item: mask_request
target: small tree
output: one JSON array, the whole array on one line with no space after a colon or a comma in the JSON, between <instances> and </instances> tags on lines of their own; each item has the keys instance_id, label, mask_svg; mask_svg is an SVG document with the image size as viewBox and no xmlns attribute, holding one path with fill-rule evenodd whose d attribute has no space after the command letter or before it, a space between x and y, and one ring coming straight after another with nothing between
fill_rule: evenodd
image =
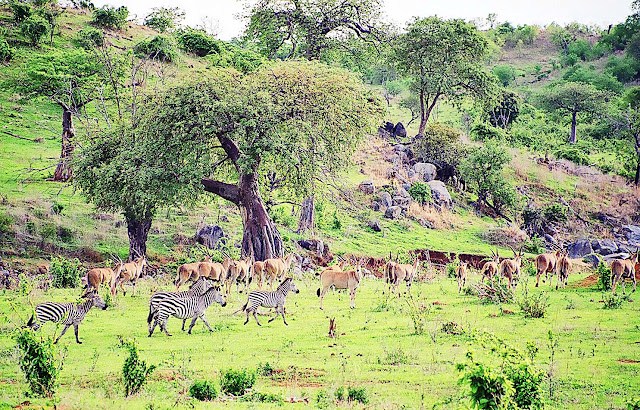
<instances>
[{"instance_id":1,"label":"small tree","mask_svg":"<svg viewBox=\"0 0 640 410\"><path fill-rule=\"evenodd\" d=\"M34 46L38 45L46 34L48 30L48 26L46 20L38 16L32 15L26 19L20 24L20 28L22 33L28 40L31 45Z\"/></svg>"},{"instance_id":2,"label":"small tree","mask_svg":"<svg viewBox=\"0 0 640 410\"><path fill-rule=\"evenodd\" d=\"M538 99L544 109L551 111L558 111L571 115L571 132L569 140L569 144L575 144L576 140L576 135L577 117L579 113L585 113L596 114L603 109L603 103L608 98L608 94L597 90L593 85L584 83L574 82L567 82L553 85L546 88L538 94Z\"/></svg>"},{"instance_id":3,"label":"small tree","mask_svg":"<svg viewBox=\"0 0 640 410\"><path fill-rule=\"evenodd\" d=\"M417 137L412 147L416 157L423 161L434 164L440 168L447 165L457 166L463 153L463 147L460 141L460 132L456 129L442 123L435 122L427 126L422 134Z\"/></svg>"},{"instance_id":4,"label":"small tree","mask_svg":"<svg viewBox=\"0 0 640 410\"><path fill-rule=\"evenodd\" d=\"M125 6L118 7L117 9L111 6L106 5L98 9L93 10L93 18L91 23L102 27L114 29L122 29L126 23L129 12Z\"/></svg>"},{"instance_id":5,"label":"small tree","mask_svg":"<svg viewBox=\"0 0 640 410\"><path fill-rule=\"evenodd\" d=\"M127 350L129 354L125 360L122 368L123 380L125 388L125 395L128 396L138 393L147 381L148 378L156 367L155 365L147 365L146 361L140 360L138 352L137 343L133 340L128 339L124 340L121 340L121 346Z\"/></svg>"},{"instance_id":6,"label":"small tree","mask_svg":"<svg viewBox=\"0 0 640 410\"><path fill-rule=\"evenodd\" d=\"M505 219L510 220L503 213L504 208L515 204L516 198L516 194L514 190L505 179L503 175L503 167L510 162L511 158L504 148L497 141L489 140L484 143L481 147L471 150L467 158L462 161L460 165L461 174L471 188L478 196L477 204L480 206L484 204L488 206Z\"/></svg>"},{"instance_id":7,"label":"small tree","mask_svg":"<svg viewBox=\"0 0 640 410\"><path fill-rule=\"evenodd\" d=\"M178 7L172 8L160 7L158 8L152 8L152 12L145 17L144 24L145 25L152 28L157 31L162 33L171 31L180 25L185 17L185 12Z\"/></svg>"},{"instance_id":8,"label":"small tree","mask_svg":"<svg viewBox=\"0 0 640 410\"><path fill-rule=\"evenodd\" d=\"M37 396L52 398L58 386L58 377L63 364L63 358L59 355L51 338L44 339L38 338L33 330L29 328L24 328L15 330L14 338L21 353L20 368L24 374L30 389L31 393Z\"/></svg>"}]
</instances>

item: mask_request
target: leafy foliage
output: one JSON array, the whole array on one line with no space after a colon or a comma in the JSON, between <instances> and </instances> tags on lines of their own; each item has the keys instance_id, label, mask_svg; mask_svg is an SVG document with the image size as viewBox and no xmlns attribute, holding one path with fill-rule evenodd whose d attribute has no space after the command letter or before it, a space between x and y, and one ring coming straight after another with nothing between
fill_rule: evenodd
<instances>
[{"instance_id":1,"label":"leafy foliage","mask_svg":"<svg viewBox=\"0 0 640 410\"><path fill-rule=\"evenodd\" d=\"M85 27L77 33L74 42L79 46L86 49L91 49L95 47L102 47L104 44L104 33L100 30L96 28L92 27Z\"/></svg>"},{"instance_id":2,"label":"leafy foliage","mask_svg":"<svg viewBox=\"0 0 640 410\"><path fill-rule=\"evenodd\" d=\"M22 33L28 40L31 45L35 46L39 44L48 31L48 26L46 21L42 18L36 15L32 15L20 23L20 28Z\"/></svg>"},{"instance_id":3,"label":"leafy foliage","mask_svg":"<svg viewBox=\"0 0 640 410\"><path fill-rule=\"evenodd\" d=\"M355 387L349 386L347 390L347 398L349 402L358 402L365 405L369 403L368 395L366 389L363 387Z\"/></svg>"},{"instance_id":4,"label":"leafy foliage","mask_svg":"<svg viewBox=\"0 0 640 410\"><path fill-rule=\"evenodd\" d=\"M173 38L161 35L157 35L157 36L140 41L134 48L134 51L137 56L141 58L147 58L165 62L173 62L177 57L177 52L175 43Z\"/></svg>"},{"instance_id":5,"label":"leafy foliage","mask_svg":"<svg viewBox=\"0 0 640 410\"><path fill-rule=\"evenodd\" d=\"M2 38L0 38L0 62L4 62L5 63L9 61L13 58L15 51L12 47L10 47L6 40Z\"/></svg>"},{"instance_id":6,"label":"leafy foliage","mask_svg":"<svg viewBox=\"0 0 640 410\"><path fill-rule=\"evenodd\" d=\"M181 48L187 52L192 53L198 56L203 57L211 53L220 54L224 49L221 43L213 38L213 37L200 30L188 29L178 32L177 41Z\"/></svg>"},{"instance_id":7,"label":"leafy foliage","mask_svg":"<svg viewBox=\"0 0 640 410\"><path fill-rule=\"evenodd\" d=\"M211 401L217 398L218 393L214 385L206 381L196 381L189 387L189 395L194 398L201 401Z\"/></svg>"},{"instance_id":8,"label":"leafy foliage","mask_svg":"<svg viewBox=\"0 0 640 410\"><path fill-rule=\"evenodd\" d=\"M599 284L602 291L606 291L610 290L612 286L612 282L611 277L612 274L610 266L601 260L598 266L596 271L599 276Z\"/></svg>"},{"instance_id":9,"label":"leafy foliage","mask_svg":"<svg viewBox=\"0 0 640 410\"><path fill-rule=\"evenodd\" d=\"M121 340L121 346L128 351L129 355L125 360L122 370L123 380L125 388L125 394L127 397L138 393L147 381L150 375L156 367L155 365L147 365L146 361L140 360L138 352L137 343L131 339Z\"/></svg>"},{"instance_id":10,"label":"leafy foliage","mask_svg":"<svg viewBox=\"0 0 640 410\"><path fill-rule=\"evenodd\" d=\"M525 287L524 293L522 297L518 302L520 308L523 313L524 317L531 318L540 318L545 316L547 309L549 305L549 299L544 292L539 293L534 296L530 295Z\"/></svg>"},{"instance_id":11,"label":"leafy foliage","mask_svg":"<svg viewBox=\"0 0 640 410\"><path fill-rule=\"evenodd\" d=\"M431 191L430 187L427 183L416 181L411 186L408 192L411 197L415 200L422 205L428 204L431 200Z\"/></svg>"},{"instance_id":12,"label":"leafy foliage","mask_svg":"<svg viewBox=\"0 0 640 410\"><path fill-rule=\"evenodd\" d=\"M179 25L185 16L185 12L178 8L155 7L144 19L144 25L152 28L157 31L162 33L171 31Z\"/></svg>"},{"instance_id":13,"label":"leafy foliage","mask_svg":"<svg viewBox=\"0 0 640 410\"><path fill-rule=\"evenodd\" d=\"M26 2L14 0L7 2L10 8L13 15L13 21L17 23L22 22L28 18L32 15L32 9L30 5Z\"/></svg>"},{"instance_id":14,"label":"leafy foliage","mask_svg":"<svg viewBox=\"0 0 640 410\"><path fill-rule=\"evenodd\" d=\"M20 328L15 331L14 338L21 353L20 362L20 368L24 374L32 394L38 396L52 398L54 395L58 386L58 377L63 364L63 359L57 351L51 338L44 339L38 338L33 330L29 328Z\"/></svg>"},{"instance_id":15,"label":"leafy foliage","mask_svg":"<svg viewBox=\"0 0 640 410\"><path fill-rule=\"evenodd\" d=\"M52 277L52 286L59 288L74 288L79 285L80 279L82 273L81 269L82 267L80 262L77 258L71 259L67 259L63 257L53 257L51 261L51 266L50 270Z\"/></svg>"},{"instance_id":16,"label":"leafy foliage","mask_svg":"<svg viewBox=\"0 0 640 410\"><path fill-rule=\"evenodd\" d=\"M238 396L244 395L247 390L252 388L256 380L256 372L246 369L239 370L227 369L222 372L220 383L221 391L227 394Z\"/></svg>"},{"instance_id":17,"label":"leafy foliage","mask_svg":"<svg viewBox=\"0 0 640 410\"><path fill-rule=\"evenodd\" d=\"M618 309L622 307L627 297L619 295L614 294L606 293L603 296L603 309Z\"/></svg>"},{"instance_id":18,"label":"leafy foliage","mask_svg":"<svg viewBox=\"0 0 640 410\"><path fill-rule=\"evenodd\" d=\"M116 8L106 5L103 6L103 7L93 10L92 24L106 28L117 29L123 28L126 23L129 13L128 9L124 6Z\"/></svg>"},{"instance_id":19,"label":"leafy foliage","mask_svg":"<svg viewBox=\"0 0 640 410\"><path fill-rule=\"evenodd\" d=\"M519 114L520 109L519 106L519 100L514 92L503 90L499 98L499 103L489 111L489 122L495 127L499 127L506 129L511 123L515 122Z\"/></svg>"},{"instance_id":20,"label":"leafy foliage","mask_svg":"<svg viewBox=\"0 0 640 410\"><path fill-rule=\"evenodd\" d=\"M439 167L446 165L457 165L464 152L464 148L460 140L460 132L456 129L448 125L437 122L432 122L426 127L422 135L418 136L413 146L414 155L424 162L432 163Z\"/></svg>"}]
</instances>

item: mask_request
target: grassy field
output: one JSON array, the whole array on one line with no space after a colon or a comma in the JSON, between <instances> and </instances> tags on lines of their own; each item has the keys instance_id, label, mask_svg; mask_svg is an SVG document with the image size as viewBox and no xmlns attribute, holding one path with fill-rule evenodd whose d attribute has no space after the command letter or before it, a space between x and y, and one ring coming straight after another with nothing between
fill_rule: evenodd
<instances>
[{"instance_id":1,"label":"grassy field","mask_svg":"<svg viewBox=\"0 0 640 410\"><path fill-rule=\"evenodd\" d=\"M158 332L148 339L146 321L149 294L161 286L153 280L145 280L136 296L118 297L117 305L104 311L92 310L80 327L81 346L75 343L72 331L59 342L66 355L56 404L62 408L127 408L208 407L188 397L186 391L193 380L209 379L218 384L220 371L229 368L256 368L267 361L277 371L275 376L259 378L254 390L286 397L307 398L315 405L318 391L325 390L331 395L340 386L365 387L372 408L468 408L468 386L459 384L455 364L463 361L467 350L476 351L476 357L489 362L492 358L469 336L473 330L492 332L523 352L528 341L540 348L534 363L549 376L544 382L546 408L592 409L597 408L624 409L626 401L640 391L640 363L623 361L640 361L639 302L626 303L619 310L603 310L602 305L603 294L594 289L580 288L552 291L543 283L539 289L534 288L535 276L519 287L516 297L522 297L523 285L532 293L548 291L550 306L544 319L525 319L516 304L490 305L480 303L476 297L458 294L454 280L440 275L427 282L415 284L411 293L418 306L423 306L428 319L424 334L415 334L406 297L392 298L382 294L383 284L380 280L365 277L357 294L355 311L348 308L348 295L329 291L322 311L318 310L317 281L314 277L297 280L301 293L288 296L288 327L279 319L258 327L253 320L243 327L244 315L232 313L244 304L245 296L232 293L225 308L213 304L206 315L215 332L209 333L200 322L191 336L181 332L177 318L169 321L170 338ZM25 400L26 385L18 367L17 354L11 336L13 329L27 320L29 313L27 298L14 291L4 291L0 296L0 407L17 405ZM158 366L149 383L138 396L125 398L120 380L125 351L119 347L118 335L138 340L141 358ZM33 295L34 304L45 300L70 301L77 297L79 290L53 290ZM466 332L461 335L451 335L440 331L444 322L457 322ZM219 398L213 407L255 407L255 403L230 402ZM329 318L336 318L338 338L327 338ZM552 365L548 334L550 330L558 341ZM50 322L39 331L46 336L59 332ZM587 273L572 275L570 284L584 278ZM29 399L33 405L53 404L39 399ZM170 287L168 280L161 280L165 289ZM480 279L471 275L472 282Z\"/></svg>"}]
</instances>

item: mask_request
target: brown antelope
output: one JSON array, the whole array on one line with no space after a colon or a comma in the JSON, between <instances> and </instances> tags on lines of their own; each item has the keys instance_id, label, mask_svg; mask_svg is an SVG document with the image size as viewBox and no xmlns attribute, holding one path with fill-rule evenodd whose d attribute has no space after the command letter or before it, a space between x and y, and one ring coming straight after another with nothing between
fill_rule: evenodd
<instances>
[{"instance_id":1,"label":"brown antelope","mask_svg":"<svg viewBox=\"0 0 640 410\"><path fill-rule=\"evenodd\" d=\"M520 250L517 254L512 248L514 255L514 259L506 259L501 262L499 268L500 277L506 277L508 281L508 288L517 287L517 283L519 278L522 262L522 253Z\"/></svg>"},{"instance_id":2,"label":"brown antelope","mask_svg":"<svg viewBox=\"0 0 640 410\"><path fill-rule=\"evenodd\" d=\"M199 270L200 268L200 262L196 262L194 263L187 263L179 266L177 272L177 276L174 282L176 286L176 291L179 291L180 286L189 280L195 281L199 278L200 274Z\"/></svg>"},{"instance_id":3,"label":"brown antelope","mask_svg":"<svg viewBox=\"0 0 640 410\"><path fill-rule=\"evenodd\" d=\"M391 289L396 278L395 277L395 266L398 264L390 259L384 266L383 269L383 277L384 281L388 284L389 290L391 293ZM384 291L383 289L383 293L384 295Z\"/></svg>"},{"instance_id":4,"label":"brown antelope","mask_svg":"<svg viewBox=\"0 0 640 410\"><path fill-rule=\"evenodd\" d=\"M176 291L179 291L180 286L190 280L193 282L197 281L201 277L205 277L218 282L222 281L226 278L231 259L227 258L221 263L217 262L211 262L209 257L207 256L205 262L197 262L184 264L179 267L178 270L177 276L174 282L176 286Z\"/></svg>"},{"instance_id":5,"label":"brown antelope","mask_svg":"<svg viewBox=\"0 0 640 410\"><path fill-rule=\"evenodd\" d=\"M294 257L294 253L292 252L285 258L276 258L266 259L264 262L264 268L265 278L269 283L272 290L275 281L282 279L287 274L289 270Z\"/></svg>"},{"instance_id":6,"label":"brown antelope","mask_svg":"<svg viewBox=\"0 0 640 410\"><path fill-rule=\"evenodd\" d=\"M631 278L633 282L633 293L636 289L635 266L638 259L638 250L627 259L622 260L620 259L615 259L611 264L611 277L612 293L615 294L617 283L622 282L623 294L626 295L625 286L625 281L627 278Z\"/></svg>"},{"instance_id":7,"label":"brown antelope","mask_svg":"<svg viewBox=\"0 0 640 410\"><path fill-rule=\"evenodd\" d=\"M467 262L460 262L458 266L456 267L455 272L455 276L457 280L458 284L458 292L460 293L465 285L466 285L466 280L467 276L468 264Z\"/></svg>"},{"instance_id":8,"label":"brown antelope","mask_svg":"<svg viewBox=\"0 0 640 410\"><path fill-rule=\"evenodd\" d=\"M93 288L96 292L99 290L99 286L103 283L110 287L114 279L115 274L112 268L95 268L88 271L86 277L87 282L85 288L85 294L89 293Z\"/></svg>"},{"instance_id":9,"label":"brown antelope","mask_svg":"<svg viewBox=\"0 0 640 410\"><path fill-rule=\"evenodd\" d=\"M551 278L550 283L554 276L558 270L558 263L562 250L558 249L556 252L541 254L537 255L535 259L535 264L537 272L537 276L536 287L538 287L541 276L544 272L545 278L543 281L549 280L549 273L551 273Z\"/></svg>"},{"instance_id":10,"label":"brown antelope","mask_svg":"<svg viewBox=\"0 0 640 410\"><path fill-rule=\"evenodd\" d=\"M117 295L117 286L119 285L124 295L126 296L126 292L123 285L128 282L132 284L133 288L133 295L135 295L136 287L136 282L142 274L144 267L147 263L146 257L143 255L131 262L125 263L120 263L113 277L111 289L113 295Z\"/></svg>"},{"instance_id":11,"label":"brown antelope","mask_svg":"<svg viewBox=\"0 0 640 410\"><path fill-rule=\"evenodd\" d=\"M410 291L411 285L418 272L419 262L417 256L413 264L397 264L393 267L391 275L394 279L392 283L394 287L397 291L398 297L400 294L400 285L402 282L406 282L406 287L405 294Z\"/></svg>"},{"instance_id":12,"label":"brown antelope","mask_svg":"<svg viewBox=\"0 0 640 410\"><path fill-rule=\"evenodd\" d=\"M241 293L239 289L240 282L244 282L244 291L248 288L250 278L251 258L247 258L236 261L231 261L229 267L226 279L227 287L227 295L229 295L231 287L234 282L236 283L238 293Z\"/></svg>"},{"instance_id":13,"label":"brown antelope","mask_svg":"<svg viewBox=\"0 0 640 410\"><path fill-rule=\"evenodd\" d=\"M493 282L493 277L498 275L500 262L499 253L497 249L495 252L491 249L492 255L492 260L485 262L482 268L481 273L481 282L484 283L485 276L491 282Z\"/></svg>"},{"instance_id":14,"label":"brown antelope","mask_svg":"<svg viewBox=\"0 0 640 410\"><path fill-rule=\"evenodd\" d=\"M323 309L322 305L323 299L328 289L332 286L336 289L349 289L350 297L350 307L355 309L355 294L361 280L361 269L362 261L358 260L355 269L344 271L340 268L332 269L328 268L323 271L320 276L321 286L317 291L317 296L320 297L320 309Z\"/></svg>"},{"instance_id":15,"label":"brown antelope","mask_svg":"<svg viewBox=\"0 0 640 410\"><path fill-rule=\"evenodd\" d=\"M263 261L255 261L253 264L252 275L252 279L256 281L258 283L258 287L261 291L263 289L265 277L265 269L264 271L265 262Z\"/></svg>"},{"instance_id":16,"label":"brown antelope","mask_svg":"<svg viewBox=\"0 0 640 410\"><path fill-rule=\"evenodd\" d=\"M568 257L568 251L563 251L560 255L560 259L558 260L558 264L557 269L558 273L556 285L556 291L558 288L558 281L561 281L563 289L565 289L571 269L571 263Z\"/></svg>"}]
</instances>

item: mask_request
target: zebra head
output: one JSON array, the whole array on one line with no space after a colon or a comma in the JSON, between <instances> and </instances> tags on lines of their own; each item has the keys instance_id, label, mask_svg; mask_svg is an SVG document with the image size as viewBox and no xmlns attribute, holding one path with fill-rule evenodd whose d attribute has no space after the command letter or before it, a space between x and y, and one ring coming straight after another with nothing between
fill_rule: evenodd
<instances>
[{"instance_id":1,"label":"zebra head","mask_svg":"<svg viewBox=\"0 0 640 410\"><path fill-rule=\"evenodd\" d=\"M289 291L291 291L295 293L299 293L299 289L296 288L292 281L292 277L288 277L283 280L279 286L278 285L277 291L279 291L286 295Z\"/></svg>"},{"instance_id":2,"label":"zebra head","mask_svg":"<svg viewBox=\"0 0 640 410\"><path fill-rule=\"evenodd\" d=\"M107 306L104 300L96 293L91 297L92 303L92 307L97 307L103 309L101 310L105 310L107 307Z\"/></svg>"},{"instance_id":3,"label":"zebra head","mask_svg":"<svg viewBox=\"0 0 640 410\"><path fill-rule=\"evenodd\" d=\"M295 293L299 293L300 292L298 288L292 283L294 282L291 282L291 285L290 290Z\"/></svg>"},{"instance_id":4,"label":"zebra head","mask_svg":"<svg viewBox=\"0 0 640 410\"><path fill-rule=\"evenodd\" d=\"M215 286L213 287L214 297L214 301L219 304L223 307L225 307L227 303L225 298L220 291L220 290L219 286Z\"/></svg>"}]
</instances>

